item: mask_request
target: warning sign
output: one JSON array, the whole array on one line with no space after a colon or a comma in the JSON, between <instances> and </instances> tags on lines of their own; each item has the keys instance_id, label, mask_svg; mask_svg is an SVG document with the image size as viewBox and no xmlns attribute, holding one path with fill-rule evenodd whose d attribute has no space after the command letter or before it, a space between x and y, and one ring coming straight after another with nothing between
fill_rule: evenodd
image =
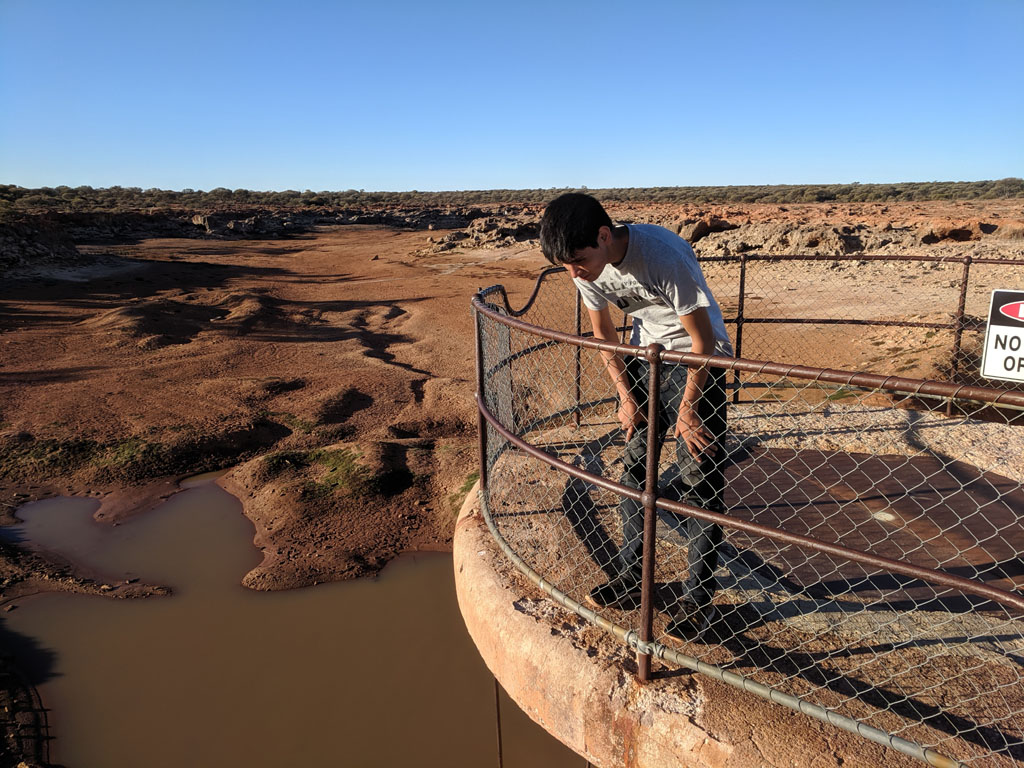
<instances>
[{"instance_id":1,"label":"warning sign","mask_svg":"<svg viewBox=\"0 0 1024 768\"><path fill-rule=\"evenodd\" d=\"M994 290L992 295L981 366L981 375L987 378L1019 382L1024 382L1024 291Z\"/></svg>"}]
</instances>

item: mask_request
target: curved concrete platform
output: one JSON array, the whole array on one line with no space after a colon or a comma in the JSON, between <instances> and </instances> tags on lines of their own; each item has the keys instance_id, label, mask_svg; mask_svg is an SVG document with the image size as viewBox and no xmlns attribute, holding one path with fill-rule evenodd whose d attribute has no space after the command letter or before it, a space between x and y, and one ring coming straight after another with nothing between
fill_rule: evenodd
<instances>
[{"instance_id":1,"label":"curved concrete platform","mask_svg":"<svg viewBox=\"0 0 1024 768\"><path fill-rule=\"evenodd\" d=\"M468 630L490 671L513 699L537 724L596 766L650 768L721 766L725 768L776 766L823 768L854 765L919 766L914 759L698 674L655 666L659 677L645 686L637 682L635 654L607 633L554 603L523 577L498 549L482 519L475 488L460 511L454 538L454 568L459 605Z\"/></svg>"}]
</instances>

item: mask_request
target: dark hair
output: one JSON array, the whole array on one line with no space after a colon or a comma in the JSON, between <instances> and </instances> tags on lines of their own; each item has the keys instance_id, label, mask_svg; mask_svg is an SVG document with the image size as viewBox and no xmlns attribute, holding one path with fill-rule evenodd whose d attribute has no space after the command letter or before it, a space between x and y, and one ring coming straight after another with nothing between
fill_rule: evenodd
<instances>
[{"instance_id":1,"label":"dark hair","mask_svg":"<svg viewBox=\"0 0 1024 768\"><path fill-rule=\"evenodd\" d=\"M540 240L542 252L549 262L556 265L572 259L576 251L588 247L597 247L599 230L603 226L613 227L612 221L599 202L591 196L580 193L568 193L560 196L549 203L544 212L540 226Z\"/></svg>"}]
</instances>

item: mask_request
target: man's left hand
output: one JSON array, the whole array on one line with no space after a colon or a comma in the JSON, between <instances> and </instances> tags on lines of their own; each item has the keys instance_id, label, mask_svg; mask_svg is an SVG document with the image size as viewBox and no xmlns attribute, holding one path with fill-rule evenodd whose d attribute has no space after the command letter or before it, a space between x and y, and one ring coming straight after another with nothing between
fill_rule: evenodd
<instances>
[{"instance_id":1,"label":"man's left hand","mask_svg":"<svg viewBox=\"0 0 1024 768\"><path fill-rule=\"evenodd\" d=\"M701 462L704 454L713 455L717 452L717 446L713 436L704 426L696 410L683 402L680 407L678 416L674 431L674 436L683 440L691 454L697 462Z\"/></svg>"}]
</instances>

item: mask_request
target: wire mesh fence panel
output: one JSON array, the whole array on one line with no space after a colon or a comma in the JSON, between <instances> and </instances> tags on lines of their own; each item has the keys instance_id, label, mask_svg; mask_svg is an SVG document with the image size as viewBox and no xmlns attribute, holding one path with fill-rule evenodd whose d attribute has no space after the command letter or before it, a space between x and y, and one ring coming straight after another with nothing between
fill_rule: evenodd
<instances>
[{"instance_id":1,"label":"wire mesh fence panel","mask_svg":"<svg viewBox=\"0 0 1024 768\"><path fill-rule=\"evenodd\" d=\"M585 483L555 471L506 442L493 431L488 433L489 459L493 464L488 490L496 524L534 566L567 594L581 600L597 582L614 572L617 548L612 539L620 534L615 511L619 497L608 491L593 492ZM597 351L544 342L538 337L520 334L529 341L504 345L503 332L487 327L483 338L484 370L495 369L494 379L509 378L508 390L517 393L539 393L527 408L494 411L505 427L518 434L528 435L531 443L555 457L598 475L606 474L623 442L618 434L615 402L610 396L602 359ZM509 375L501 360L508 346L528 353L515 356ZM488 406L500 410L500 400L485 390Z\"/></svg>"},{"instance_id":2,"label":"wire mesh fence panel","mask_svg":"<svg viewBox=\"0 0 1024 768\"><path fill-rule=\"evenodd\" d=\"M809 259L795 256L748 255L710 258L701 263L721 307L737 352L742 357L767 360L798 360L802 364L954 381L970 385L992 386L1011 391L1024 391L1024 385L981 379L979 372L982 335L992 289L1021 287L1024 276L1024 262L983 258L966 265L964 260L900 259L859 255ZM742 342L736 344L741 324Z\"/></svg>"},{"instance_id":3,"label":"wire mesh fence panel","mask_svg":"<svg viewBox=\"0 0 1024 768\"><path fill-rule=\"evenodd\" d=\"M951 325L958 307L959 283L932 269L932 264L915 262L899 263L841 261L798 263L787 261L751 261L746 268L742 357L770 360L797 360L806 365L934 377L942 352L952 349L952 330L863 324L903 322ZM847 272L870 273L870 281L862 273L857 281L843 280ZM778 322L784 320L823 322Z\"/></svg>"},{"instance_id":4,"label":"wire mesh fence panel","mask_svg":"<svg viewBox=\"0 0 1024 768\"><path fill-rule=\"evenodd\" d=\"M1009 410L978 401L964 414L946 417L948 398L840 383L747 367L742 375L743 399L727 408L728 429L714 458L724 472L722 539L709 554L690 550L700 540L685 506L694 499L685 461L687 450L668 425L658 471L659 518L655 546L654 650L667 661L707 665L735 681L747 681L852 723L919 757L932 750L967 765L1019 765L1024 763L1024 605L999 599L1024 592L1024 424ZM487 474L485 503L493 528L512 554L589 619L605 621L635 642L643 619L634 580L609 598L601 591L631 568L641 482L628 471L631 460L606 366L607 354L515 325L507 308L491 302L479 320L483 404L498 424L485 427ZM533 327L577 334L580 317L563 280L545 297L543 290L523 318ZM714 568L712 611L698 635L680 635L678 621L692 606L692 571L702 563ZM647 384L645 376L631 377L637 396ZM919 315L930 318L948 310L929 309Z\"/></svg>"}]
</instances>

